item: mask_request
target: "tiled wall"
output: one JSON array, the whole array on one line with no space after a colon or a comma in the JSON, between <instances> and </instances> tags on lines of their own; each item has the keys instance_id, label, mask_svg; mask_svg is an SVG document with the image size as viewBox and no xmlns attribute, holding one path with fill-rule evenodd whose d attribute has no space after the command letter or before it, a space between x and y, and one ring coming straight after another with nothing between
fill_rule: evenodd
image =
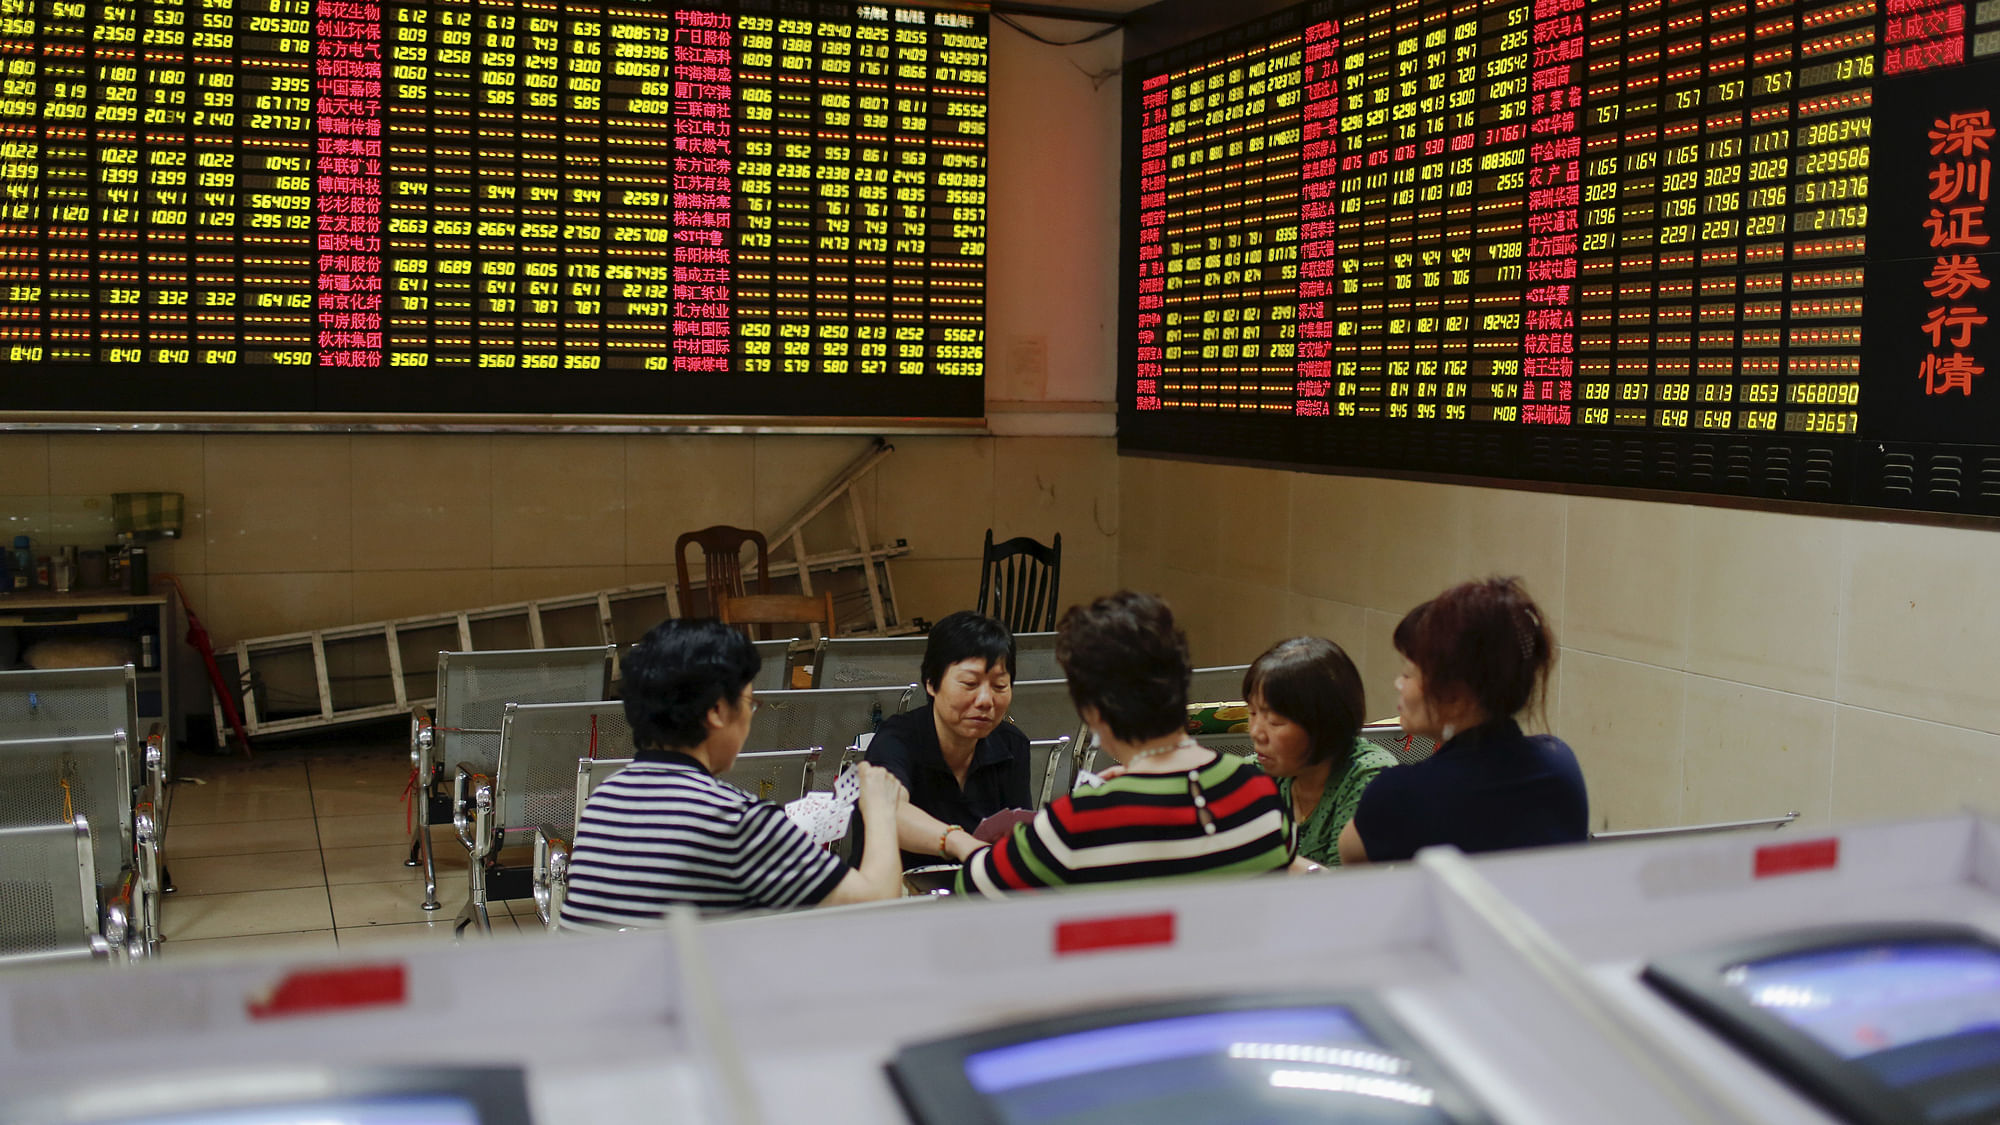
<instances>
[{"instance_id":1,"label":"tiled wall","mask_svg":"<svg viewBox=\"0 0 2000 1125\"><path fill-rule=\"evenodd\" d=\"M1162 593L1183 610L1200 662L1246 662L1273 640L1309 630L1341 642L1362 666L1372 713L1393 714L1396 657L1389 636L1401 613L1456 581L1488 573L1520 574L1549 616L1562 648L1548 709L1549 725L1580 753L1591 789L1594 827L1628 828L1755 817L1797 809L1810 824L2000 806L2000 534L1992 532L1127 458L1121 460L1121 580Z\"/></svg>"},{"instance_id":2,"label":"tiled wall","mask_svg":"<svg viewBox=\"0 0 2000 1125\"><path fill-rule=\"evenodd\" d=\"M150 488L184 493L189 520L183 539L158 545L152 568L180 576L202 619L219 641L673 579L673 541L683 531L723 522L774 531L869 445L866 437L774 436L404 435L40 435L0 434L0 508L32 517L56 498ZM1064 536L1066 589L1081 593L1109 588L1115 579L1116 458L1109 438L904 437L860 489L863 515L877 541L907 538L912 553L893 569L903 615L932 618L969 604L975 594L982 533ZM808 527L809 550L851 540L846 510L836 508Z\"/></svg>"}]
</instances>

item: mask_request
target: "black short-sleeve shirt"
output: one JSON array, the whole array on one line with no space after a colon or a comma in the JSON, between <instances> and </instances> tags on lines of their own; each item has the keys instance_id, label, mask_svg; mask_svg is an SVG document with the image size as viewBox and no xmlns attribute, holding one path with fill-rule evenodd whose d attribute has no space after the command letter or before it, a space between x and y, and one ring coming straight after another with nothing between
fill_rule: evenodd
<instances>
[{"instance_id":1,"label":"black short-sleeve shirt","mask_svg":"<svg viewBox=\"0 0 2000 1125\"><path fill-rule=\"evenodd\" d=\"M883 719L866 753L865 760L888 770L904 783L913 805L947 824L956 824L970 831L989 815L1008 809L1033 807L1030 791L1030 746L1026 734L1006 721L976 743L963 790L944 761L935 723L933 703L922 707ZM934 853L903 852L905 867L941 863Z\"/></svg>"},{"instance_id":2,"label":"black short-sleeve shirt","mask_svg":"<svg viewBox=\"0 0 2000 1125\"><path fill-rule=\"evenodd\" d=\"M1526 736L1512 719L1502 719L1459 733L1424 761L1382 770L1363 793L1352 821L1372 862L1410 859L1420 847L1450 843L1469 853L1584 841L1588 835L1588 799L1582 772L1570 747L1552 735Z\"/></svg>"}]
</instances>

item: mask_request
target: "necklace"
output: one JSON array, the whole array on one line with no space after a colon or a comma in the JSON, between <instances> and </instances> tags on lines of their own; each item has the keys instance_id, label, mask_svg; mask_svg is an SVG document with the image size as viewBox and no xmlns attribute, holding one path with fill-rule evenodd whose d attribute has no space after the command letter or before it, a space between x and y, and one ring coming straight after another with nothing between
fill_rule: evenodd
<instances>
[{"instance_id":1,"label":"necklace","mask_svg":"<svg viewBox=\"0 0 2000 1125\"><path fill-rule=\"evenodd\" d=\"M1148 758L1166 756L1196 744L1187 738L1184 737L1172 744L1152 748L1135 753L1127 760L1126 765L1128 769L1140 761Z\"/></svg>"}]
</instances>

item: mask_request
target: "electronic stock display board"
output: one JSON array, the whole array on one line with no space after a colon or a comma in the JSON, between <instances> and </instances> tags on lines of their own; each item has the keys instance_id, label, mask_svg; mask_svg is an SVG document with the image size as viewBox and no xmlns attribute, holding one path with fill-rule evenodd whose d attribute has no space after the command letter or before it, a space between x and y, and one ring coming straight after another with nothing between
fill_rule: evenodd
<instances>
[{"instance_id":1,"label":"electronic stock display board","mask_svg":"<svg viewBox=\"0 0 2000 1125\"><path fill-rule=\"evenodd\" d=\"M1627 486L2000 515L2000 209L1991 181L2000 115L2000 0L1318 0L1127 61L1121 447L1268 462Z\"/></svg>"},{"instance_id":2,"label":"electronic stock display board","mask_svg":"<svg viewBox=\"0 0 2000 1125\"><path fill-rule=\"evenodd\" d=\"M0 409L968 416L983 413L987 16L973 10L801 0L734 0L726 5L552 0L0 0Z\"/></svg>"}]
</instances>

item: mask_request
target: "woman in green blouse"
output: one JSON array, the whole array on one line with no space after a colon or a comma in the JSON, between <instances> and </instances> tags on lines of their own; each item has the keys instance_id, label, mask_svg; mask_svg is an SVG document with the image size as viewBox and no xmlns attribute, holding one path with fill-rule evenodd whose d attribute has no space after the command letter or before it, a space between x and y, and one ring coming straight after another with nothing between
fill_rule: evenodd
<instances>
[{"instance_id":1,"label":"woman in green blouse","mask_svg":"<svg viewBox=\"0 0 2000 1125\"><path fill-rule=\"evenodd\" d=\"M1250 709L1250 729L1259 766L1276 781L1297 826L1297 856L1328 867L1340 865L1338 842L1342 831L1352 817L1364 789L1380 771L1397 763L1393 755L1357 737L1364 715L1364 687L1353 663L1337 644L1323 638L1301 637L1279 642L1259 657L1245 674L1244 695Z\"/></svg>"}]
</instances>

